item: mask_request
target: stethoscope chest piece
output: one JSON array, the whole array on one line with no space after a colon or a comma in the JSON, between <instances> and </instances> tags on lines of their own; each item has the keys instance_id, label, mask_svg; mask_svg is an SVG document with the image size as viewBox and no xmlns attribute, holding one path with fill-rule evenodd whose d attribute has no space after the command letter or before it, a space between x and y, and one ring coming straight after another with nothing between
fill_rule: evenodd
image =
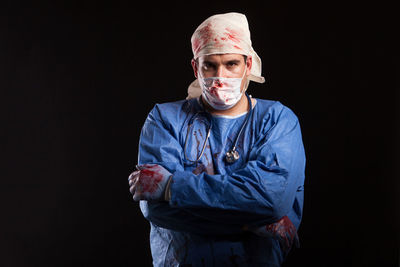
<instances>
[{"instance_id":1,"label":"stethoscope chest piece","mask_svg":"<svg viewBox=\"0 0 400 267\"><path fill-rule=\"evenodd\" d=\"M239 153L237 153L239 152L235 150L231 150L227 152L226 155L225 160L226 158L227 163L233 163L237 161L240 157Z\"/></svg>"}]
</instances>

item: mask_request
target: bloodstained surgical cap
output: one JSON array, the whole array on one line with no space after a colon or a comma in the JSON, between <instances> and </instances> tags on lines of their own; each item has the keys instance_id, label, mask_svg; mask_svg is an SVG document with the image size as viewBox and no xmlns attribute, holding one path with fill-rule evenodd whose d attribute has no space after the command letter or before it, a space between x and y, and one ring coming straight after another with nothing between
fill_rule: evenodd
<instances>
[{"instance_id":1,"label":"bloodstained surgical cap","mask_svg":"<svg viewBox=\"0 0 400 267\"><path fill-rule=\"evenodd\" d=\"M200 24L191 37L192 51L195 59L201 56L216 54L226 54L231 53L252 56L252 67L248 80L260 83L264 83L265 79L261 75L261 60L252 47L249 28L246 16L243 14L233 12L229 13L213 15ZM202 92L197 79L191 83L188 89L188 99L200 96Z\"/></svg>"}]
</instances>

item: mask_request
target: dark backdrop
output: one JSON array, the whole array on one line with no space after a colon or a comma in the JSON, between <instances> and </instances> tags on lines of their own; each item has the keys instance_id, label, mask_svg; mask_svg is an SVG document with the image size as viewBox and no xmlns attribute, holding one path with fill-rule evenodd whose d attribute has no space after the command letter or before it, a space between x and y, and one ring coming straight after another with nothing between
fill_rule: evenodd
<instances>
[{"instance_id":1,"label":"dark backdrop","mask_svg":"<svg viewBox=\"0 0 400 267\"><path fill-rule=\"evenodd\" d=\"M190 37L197 26L210 15L236 10L247 15L252 35L253 46L263 60L263 73L267 81L264 85L252 83L248 91L255 97L278 100L292 109L300 118L307 157L304 216L300 231L301 247L292 252L285 266L399 266L399 172L395 164L399 162L399 137L398 34L394 7L385 5L349 4L334 2L322 4L300 1L296 4L242 1L236 4L229 2L164 3L146 2L142 6L132 1L52 1L57 3L11 1L0 4L0 62L1 174L0 201L1 221L0 266L148 266L151 262L148 237L149 227L129 193L127 179L136 162L139 132L147 114L156 103L185 99L187 85L192 81Z\"/></svg>"}]
</instances>

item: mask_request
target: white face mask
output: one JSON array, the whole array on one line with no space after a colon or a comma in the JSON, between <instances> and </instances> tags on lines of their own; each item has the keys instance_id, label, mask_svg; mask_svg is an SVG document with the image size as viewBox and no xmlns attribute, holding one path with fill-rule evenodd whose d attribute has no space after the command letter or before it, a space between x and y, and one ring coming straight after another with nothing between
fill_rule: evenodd
<instances>
[{"instance_id":1,"label":"white face mask","mask_svg":"<svg viewBox=\"0 0 400 267\"><path fill-rule=\"evenodd\" d=\"M202 96L207 102L210 106L217 110L225 110L230 108L234 106L241 98L243 93L241 91L241 84L246 72L246 67L243 74L242 78L234 78L216 77L204 78L199 76L198 78L200 86L202 89Z\"/></svg>"}]
</instances>

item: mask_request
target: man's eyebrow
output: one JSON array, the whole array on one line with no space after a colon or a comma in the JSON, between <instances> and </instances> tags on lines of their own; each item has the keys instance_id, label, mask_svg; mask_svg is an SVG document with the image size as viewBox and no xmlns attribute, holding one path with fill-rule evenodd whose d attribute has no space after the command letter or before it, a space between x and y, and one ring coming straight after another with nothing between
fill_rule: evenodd
<instances>
[{"instance_id":1,"label":"man's eyebrow","mask_svg":"<svg viewBox=\"0 0 400 267\"><path fill-rule=\"evenodd\" d=\"M205 61L204 59L203 64L215 65L216 63L212 61L206 60Z\"/></svg>"},{"instance_id":2,"label":"man's eyebrow","mask_svg":"<svg viewBox=\"0 0 400 267\"><path fill-rule=\"evenodd\" d=\"M237 59L231 59L233 60L229 60L228 59L227 64L232 64L233 63L238 64L242 61Z\"/></svg>"}]
</instances>

